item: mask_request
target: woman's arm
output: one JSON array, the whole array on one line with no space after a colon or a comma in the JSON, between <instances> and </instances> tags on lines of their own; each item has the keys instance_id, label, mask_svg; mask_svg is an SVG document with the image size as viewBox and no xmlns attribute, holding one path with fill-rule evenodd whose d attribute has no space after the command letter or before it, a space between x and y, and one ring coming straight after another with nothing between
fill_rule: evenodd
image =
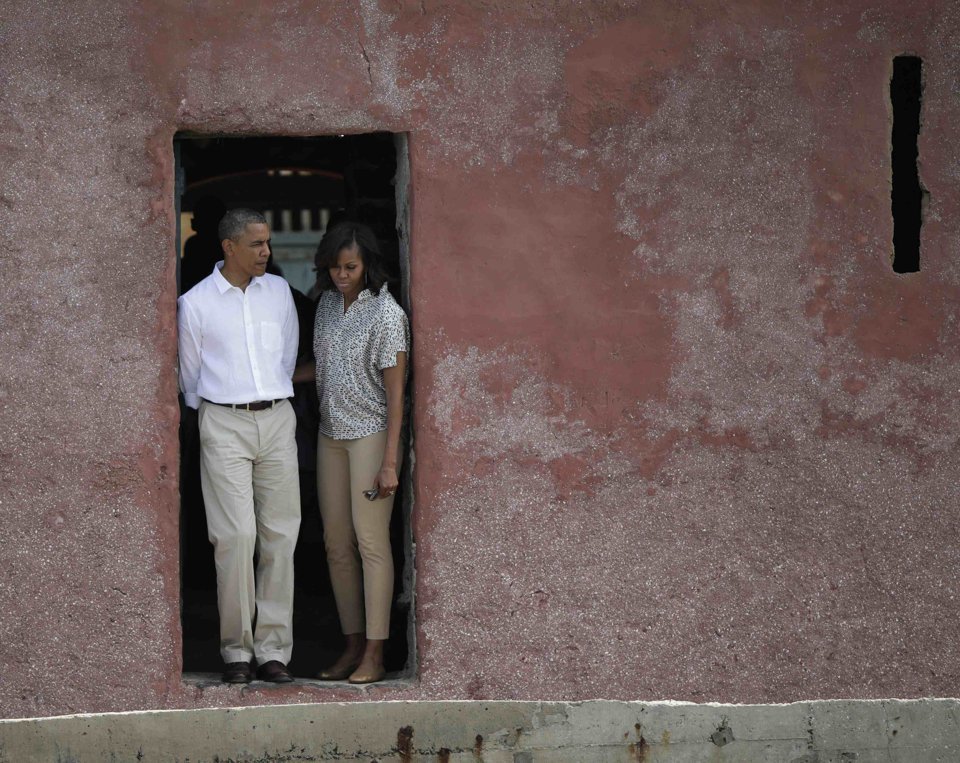
<instances>
[{"instance_id":1,"label":"woman's arm","mask_svg":"<svg viewBox=\"0 0 960 763\"><path fill-rule=\"evenodd\" d=\"M293 384L305 382L314 381L316 374L316 364L314 360L298 364L295 369L292 378Z\"/></svg>"},{"instance_id":2,"label":"woman's arm","mask_svg":"<svg viewBox=\"0 0 960 763\"><path fill-rule=\"evenodd\" d=\"M374 487L379 489L378 498L384 498L396 492L398 485L398 458L404 406L404 393L407 352L396 352L396 365L382 369L387 400L387 419L386 440L380 469Z\"/></svg>"}]
</instances>

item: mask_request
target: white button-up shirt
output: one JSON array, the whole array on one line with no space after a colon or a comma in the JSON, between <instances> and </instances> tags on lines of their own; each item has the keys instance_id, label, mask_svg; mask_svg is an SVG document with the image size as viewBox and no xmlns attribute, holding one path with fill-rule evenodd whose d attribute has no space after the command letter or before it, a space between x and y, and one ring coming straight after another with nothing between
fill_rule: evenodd
<instances>
[{"instance_id":1,"label":"white button-up shirt","mask_svg":"<svg viewBox=\"0 0 960 763\"><path fill-rule=\"evenodd\" d=\"M220 273L221 261L209 276L178 299L180 382L187 406L198 409L201 398L217 403L244 403L293 397L292 378L297 356L299 330L297 316L289 286L283 278L269 274L252 278L244 291L232 285Z\"/></svg>"}]
</instances>

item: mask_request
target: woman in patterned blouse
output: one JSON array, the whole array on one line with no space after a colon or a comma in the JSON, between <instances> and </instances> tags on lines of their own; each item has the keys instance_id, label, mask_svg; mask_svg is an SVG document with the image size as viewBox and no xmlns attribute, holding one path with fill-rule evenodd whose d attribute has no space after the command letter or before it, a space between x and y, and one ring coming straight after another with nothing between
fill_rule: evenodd
<instances>
[{"instance_id":1,"label":"woman in patterned blouse","mask_svg":"<svg viewBox=\"0 0 960 763\"><path fill-rule=\"evenodd\" d=\"M324 236L317 254L318 285L323 289L317 307L314 337L317 388L320 405L317 476L319 501L329 570L346 647L334 664L317 674L319 679L369 683L384 678L383 647L388 636L394 574L389 528L401 461L400 439L403 415L409 331L406 315L389 292L376 238L367 226L346 221L335 226Z\"/></svg>"}]
</instances>

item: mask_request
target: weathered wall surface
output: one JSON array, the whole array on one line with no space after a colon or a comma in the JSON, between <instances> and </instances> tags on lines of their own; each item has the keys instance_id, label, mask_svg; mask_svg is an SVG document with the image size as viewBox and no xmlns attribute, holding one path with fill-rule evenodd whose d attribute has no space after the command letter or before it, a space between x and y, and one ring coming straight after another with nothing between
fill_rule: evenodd
<instances>
[{"instance_id":1,"label":"weathered wall surface","mask_svg":"<svg viewBox=\"0 0 960 763\"><path fill-rule=\"evenodd\" d=\"M957 534L960 247L960 12L953 2L723 2L566 3L462 2L20 2L6 3L0 50L0 226L4 232L0 294L0 469L0 576L0 713L4 716L365 698L678 699L757 703L814 698L956 696L960 683L960 545ZM306 686L268 690L185 686L180 676L172 138L176 131L309 135L389 129L410 133L415 369L418 679L411 685L348 694ZM888 79L893 56L907 51L925 60L921 176L928 191L920 273L896 276L891 269Z\"/></svg>"}]
</instances>

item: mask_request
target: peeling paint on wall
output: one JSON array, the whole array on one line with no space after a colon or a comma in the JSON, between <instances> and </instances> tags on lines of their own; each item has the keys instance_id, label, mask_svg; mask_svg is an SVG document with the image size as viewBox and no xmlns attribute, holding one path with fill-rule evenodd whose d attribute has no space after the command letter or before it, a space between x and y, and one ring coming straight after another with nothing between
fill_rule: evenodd
<instances>
[{"instance_id":1,"label":"peeling paint on wall","mask_svg":"<svg viewBox=\"0 0 960 763\"><path fill-rule=\"evenodd\" d=\"M0 642L4 716L322 700L635 697L744 702L949 695L957 688L957 447L960 160L957 151L960 10L935 0L912 12L889 0L785 8L763 0L697 4L388 2L235 4L228 12L205 3L17 2L8 7L0 53L1 224L7 235L0 295L0 336L7 358L0 380L0 512L9 536L1 551ZM377 130L409 136L409 287L413 308L417 679L355 691L304 684L272 691L186 684L180 676L172 143L174 134L323 135ZM925 82L919 165L927 190L920 273L891 272L888 83L892 58L905 52L923 57Z\"/></svg>"}]
</instances>

